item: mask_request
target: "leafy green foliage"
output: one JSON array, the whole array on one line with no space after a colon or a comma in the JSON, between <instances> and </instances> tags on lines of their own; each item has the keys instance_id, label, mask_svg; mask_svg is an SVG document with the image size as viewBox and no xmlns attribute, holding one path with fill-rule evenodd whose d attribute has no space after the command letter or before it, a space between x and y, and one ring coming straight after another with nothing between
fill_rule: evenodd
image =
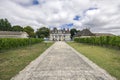
<instances>
[{"instance_id":1,"label":"leafy green foliage","mask_svg":"<svg viewBox=\"0 0 120 80\"><path fill-rule=\"evenodd\" d=\"M25 46L33 44L38 43L43 41L43 39L29 38L31 39L22 38L24 39L14 38L1 38L0 41L0 51L3 50L5 50L13 48Z\"/></svg>"},{"instance_id":2,"label":"leafy green foliage","mask_svg":"<svg viewBox=\"0 0 120 80\"><path fill-rule=\"evenodd\" d=\"M29 37L35 37L34 30L32 27L28 26L26 26L25 28L24 26L24 31L28 33Z\"/></svg>"},{"instance_id":3,"label":"leafy green foliage","mask_svg":"<svg viewBox=\"0 0 120 80\"><path fill-rule=\"evenodd\" d=\"M36 34L38 37L39 38L49 37L50 33L50 30L48 28L44 27L41 28L37 30Z\"/></svg>"},{"instance_id":4,"label":"leafy green foliage","mask_svg":"<svg viewBox=\"0 0 120 80\"><path fill-rule=\"evenodd\" d=\"M78 32L75 28L74 28L70 30L71 38L72 39L74 35Z\"/></svg>"},{"instance_id":5,"label":"leafy green foliage","mask_svg":"<svg viewBox=\"0 0 120 80\"><path fill-rule=\"evenodd\" d=\"M11 31L12 29L11 25L7 19L0 19L0 31Z\"/></svg>"},{"instance_id":6,"label":"leafy green foliage","mask_svg":"<svg viewBox=\"0 0 120 80\"><path fill-rule=\"evenodd\" d=\"M119 47L120 49L120 36L103 36L101 37L97 37L83 38L75 38L74 41L82 43L86 43L95 45L106 46L112 46Z\"/></svg>"},{"instance_id":7,"label":"leafy green foliage","mask_svg":"<svg viewBox=\"0 0 120 80\"><path fill-rule=\"evenodd\" d=\"M12 31L23 31L23 27L19 26L20 25L16 25L12 27Z\"/></svg>"}]
</instances>

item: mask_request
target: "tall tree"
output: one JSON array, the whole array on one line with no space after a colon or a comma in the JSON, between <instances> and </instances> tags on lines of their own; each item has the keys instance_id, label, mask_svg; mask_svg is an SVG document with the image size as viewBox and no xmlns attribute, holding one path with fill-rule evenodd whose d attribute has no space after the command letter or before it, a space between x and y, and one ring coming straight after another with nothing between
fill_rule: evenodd
<instances>
[{"instance_id":1,"label":"tall tree","mask_svg":"<svg viewBox=\"0 0 120 80\"><path fill-rule=\"evenodd\" d=\"M34 29L32 27L28 26L26 26L25 28L24 26L24 31L28 33L29 37L35 37Z\"/></svg>"},{"instance_id":2,"label":"tall tree","mask_svg":"<svg viewBox=\"0 0 120 80\"><path fill-rule=\"evenodd\" d=\"M19 26L20 25L16 25L12 27L12 31L23 31L23 27Z\"/></svg>"},{"instance_id":3,"label":"tall tree","mask_svg":"<svg viewBox=\"0 0 120 80\"><path fill-rule=\"evenodd\" d=\"M70 30L71 38L72 40L73 38L73 37L77 32L78 31L74 28Z\"/></svg>"},{"instance_id":4,"label":"tall tree","mask_svg":"<svg viewBox=\"0 0 120 80\"><path fill-rule=\"evenodd\" d=\"M0 31L11 31L12 29L10 22L6 19L0 19Z\"/></svg>"},{"instance_id":5,"label":"tall tree","mask_svg":"<svg viewBox=\"0 0 120 80\"><path fill-rule=\"evenodd\" d=\"M36 32L36 36L37 34L38 38L42 38L49 37L50 33L50 32L49 28L43 27L41 28L39 28Z\"/></svg>"}]
</instances>

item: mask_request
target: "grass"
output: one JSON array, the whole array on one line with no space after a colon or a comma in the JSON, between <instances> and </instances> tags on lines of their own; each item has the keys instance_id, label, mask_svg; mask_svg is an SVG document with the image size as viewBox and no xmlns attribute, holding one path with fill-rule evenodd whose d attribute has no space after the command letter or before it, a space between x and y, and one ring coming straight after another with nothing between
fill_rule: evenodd
<instances>
[{"instance_id":1,"label":"grass","mask_svg":"<svg viewBox=\"0 0 120 80\"><path fill-rule=\"evenodd\" d=\"M26 67L24 66L27 66L30 62L36 58L50 46L54 43L47 43L41 42L43 43L39 43L31 46L19 48L14 50L13 49L11 50L5 51L1 53L0 54L0 80L10 80L10 78L14 76L20 71Z\"/></svg>"},{"instance_id":2,"label":"grass","mask_svg":"<svg viewBox=\"0 0 120 80\"><path fill-rule=\"evenodd\" d=\"M104 69L113 76L117 78L119 80L120 80L120 50L112 49L113 48L108 48L97 46L95 46L84 44L73 42L68 42L68 44L74 48L79 52L87 57L95 63Z\"/></svg>"}]
</instances>

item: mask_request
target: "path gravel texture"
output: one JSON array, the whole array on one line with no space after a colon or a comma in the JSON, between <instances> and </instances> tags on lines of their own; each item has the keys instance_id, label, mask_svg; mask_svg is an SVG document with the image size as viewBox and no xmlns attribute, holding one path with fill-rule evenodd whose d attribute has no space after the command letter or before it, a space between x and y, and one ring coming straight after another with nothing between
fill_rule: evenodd
<instances>
[{"instance_id":1,"label":"path gravel texture","mask_svg":"<svg viewBox=\"0 0 120 80\"><path fill-rule=\"evenodd\" d=\"M66 43L61 41L62 42L56 42L40 56L35 60L30 63L27 67L20 72L14 77L10 80L116 80L116 79L112 77L104 70L99 67L91 61L81 54L79 53L67 44Z\"/></svg>"}]
</instances>

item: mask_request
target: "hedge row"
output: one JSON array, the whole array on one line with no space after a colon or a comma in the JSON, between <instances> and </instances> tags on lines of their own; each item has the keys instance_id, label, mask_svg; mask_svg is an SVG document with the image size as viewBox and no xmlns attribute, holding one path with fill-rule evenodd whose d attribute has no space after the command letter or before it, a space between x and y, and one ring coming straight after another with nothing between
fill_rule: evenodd
<instances>
[{"instance_id":1,"label":"hedge row","mask_svg":"<svg viewBox=\"0 0 120 80\"><path fill-rule=\"evenodd\" d=\"M0 38L0 51L3 50L14 48L19 47L25 46L33 44L38 43L43 41L43 39L29 38L31 39L23 38L24 39L18 38Z\"/></svg>"},{"instance_id":2,"label":"hedge row","mask_svg":"<svg viewBox=\"0 0 120 80\"><path fill-rule=\"evenodd\" d=\"M101 37L96 37L82 38L75 38L74 41L82 43L86 43L94 45L107 46L112 46L119 47L120 49L120 36L103 36Z\"/></svg>"}]
</instances>

